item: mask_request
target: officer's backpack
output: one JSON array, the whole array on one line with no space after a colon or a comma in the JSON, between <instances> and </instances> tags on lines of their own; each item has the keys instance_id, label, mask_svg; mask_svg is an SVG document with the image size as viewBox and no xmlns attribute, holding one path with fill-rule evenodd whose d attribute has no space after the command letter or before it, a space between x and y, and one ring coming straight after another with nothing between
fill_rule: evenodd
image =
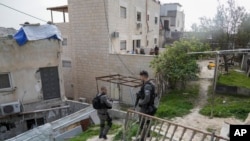
<instances>
[{"instance_id":1,"label":"officer's backpack","mask_svg":"<svg viewBox=\"0 0 250 141\"><path fill-rule=\"evenodd\" d=\"M103 104L101 102L101 97L103 94L99 95L98 95L92 100L93 108L96 109L103 109Z\"/></svg>"}]
</instances>

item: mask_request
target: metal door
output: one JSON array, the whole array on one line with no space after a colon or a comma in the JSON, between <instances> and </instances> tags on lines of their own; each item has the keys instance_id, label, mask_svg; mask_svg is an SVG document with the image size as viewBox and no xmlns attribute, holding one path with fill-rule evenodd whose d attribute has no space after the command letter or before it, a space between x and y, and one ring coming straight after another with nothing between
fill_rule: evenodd
<instances>
[{"instance_id":1,"label":"metal door","mask_svg":"<svg viewBox=\"0 0 250 141\"><path fill-rule=\"evenodd\" d=\"M60 98L60 86L59 81L58 68L56 67L48 67L46 68L40 68L41 79L42 81L43 98L45 100L53 99L56 98Z\"/></svg>"}]
</instances>

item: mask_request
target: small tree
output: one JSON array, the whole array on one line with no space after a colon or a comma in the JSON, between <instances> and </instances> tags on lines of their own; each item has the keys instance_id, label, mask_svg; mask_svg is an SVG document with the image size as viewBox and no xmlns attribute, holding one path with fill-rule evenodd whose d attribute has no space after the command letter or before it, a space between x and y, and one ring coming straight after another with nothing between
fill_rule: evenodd
<instances>
[{"instance_id":1,"label":"small tree","mask_svg":"<svg viewBox=\"0 0 250 141\"><path fill-rule=\"evenodd\" d=\"M250 15L247 15L243 20L241 24L238 29L238 32L236 41L239 46L243 48L246 48L248 44L250 41Z\"/></svg>"},{"instance_id":2,"label":"small tree","mask_svg":"<svg viewBox=\"0 0 250 141\"><path fill-rule=\"evenodd\" d=\"M170 46L167 46L167 48L165 52L154 58L154 59L151 63L151 67L154 69L156 74L160 74L161 78L163 79L169 83L170 88L175 89L176 87L177 82L182 82L182 83L185 88L186 82L186 81L191 79L197 77L196 75L199 71L198 66L196 62L197 56L188 55L187 52L208 50L209 46L200 42L196 40L184 41L186 40L182 40L180 41L174 42L174 44Z\"/></svg>"},{"instance_id":3,"label":"small tree","mask_svg":"<svg viewBox=\"0 0 250 141\"><path fill-rule=\"evenodd\" d=\"M227 2L225 5L219 3L219 5L217 9L217 13L213 19L209 19L205 17L201 18L201 21L200 19L201 24L200 29L205 32L210 32L211 35L212 33L213 38L213 42L217 44L221 50L225 50L232 49L236 48L237 44L236 40L238 32L240 26L247 14L245 8L241 6L237 6L235 0L227 0ZM223 55L223 57L225 64L225 71L228 72L228 63L227 65L228 60L229 60L227 55ZM241 37L243 36L239 36L237 37ZM220 2L220 0L217 1ZM243 37L244 39L244 34Z\"/></svg>"}]
</instances>

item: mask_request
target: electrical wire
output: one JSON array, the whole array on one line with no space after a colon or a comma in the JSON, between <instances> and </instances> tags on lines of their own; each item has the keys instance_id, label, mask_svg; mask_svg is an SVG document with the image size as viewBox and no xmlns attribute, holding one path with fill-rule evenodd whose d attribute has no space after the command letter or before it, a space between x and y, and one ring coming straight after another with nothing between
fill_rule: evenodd
<instances>
[{"instance_id":1,"label":"electrical wire","mask_svg":"<svg viewBox=\"0 0 250 141\"><path fill-rule=\"evenodd\" d=\"M104 8L105 12L104 11L106 23L107 27L108 33L110 33L109 24L108 21L106 6L106 2L105 1L107 0L103 0L104 4ZM126 64L118 54L116 54L116 55L120 61L129 73L134 76L135 74L130 70ZM114 47L113 44L111 37L111 35L110 34L108 35L109 39L109 40L111 44L111 49L114 49L114 51L116 51Z\"/></svg>"},{"instance_id":2,"label":"electrical wire","mask_svg":"<svg viewBox=\"0 0 250 141\"><path fill-rule=\"evenodd\" d=\"M48 22L47 21L42 19L29 14L21 11L9 6L2 3L0 3L0 5L4 6L5 7L20 13L33 18L44 22Z\"/></svg>"}]
</instances>

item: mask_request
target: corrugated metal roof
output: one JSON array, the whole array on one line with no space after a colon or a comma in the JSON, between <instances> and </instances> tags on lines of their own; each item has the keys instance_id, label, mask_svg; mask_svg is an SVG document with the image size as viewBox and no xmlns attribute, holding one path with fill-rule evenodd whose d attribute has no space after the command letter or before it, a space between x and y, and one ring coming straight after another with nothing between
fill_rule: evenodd
<instances>
[{"instance_id":1,"label":"corrugated metal roof","mask_svg":"<svg viewBox=\"0 0 250 141\"><path fill-rule=\"evenodd\" d=\"M87 118L91 117L92 114L96 114L96 110L93 109L92 106L90 106L86 108L77 112L60 119L55 121L38 127L19 135L6 141L52 141L54 137L60 135L60 129L61 129L68 126Z\"/></svg>"}]
</instances>

